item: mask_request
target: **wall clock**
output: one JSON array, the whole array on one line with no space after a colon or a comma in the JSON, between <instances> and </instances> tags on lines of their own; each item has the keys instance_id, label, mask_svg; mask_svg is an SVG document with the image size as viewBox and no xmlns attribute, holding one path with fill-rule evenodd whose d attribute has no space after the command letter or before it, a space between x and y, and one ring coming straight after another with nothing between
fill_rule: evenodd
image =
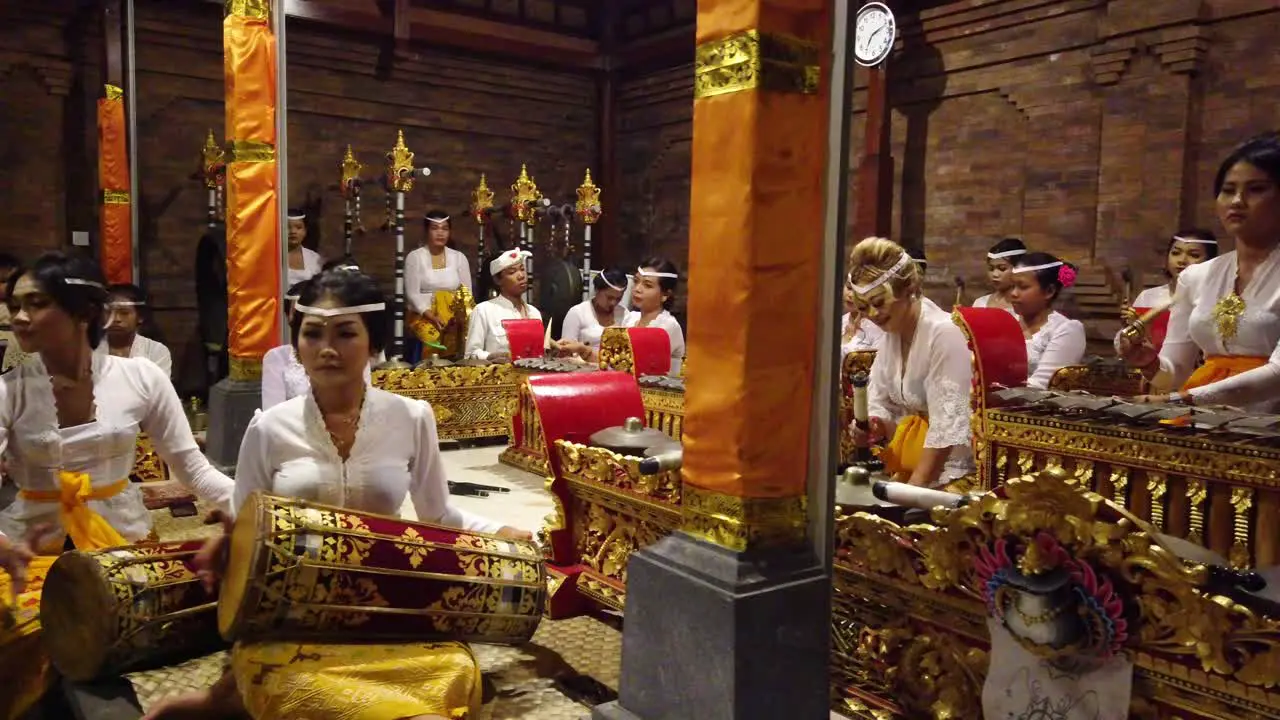
<instances>
[{"instance_id":1,"label":"wall clock","mask_svg":"<svg viewBox=\"0 0 1280 720\"><path fill-rule=\"evenodd\" d=\"M882 2L868 2L859 9L856 19L854 50L855 61L860 65L868 67L877 66L886 60L893 50L897 30L895 17L890 9Z\"/></svg>"}]
</instances>

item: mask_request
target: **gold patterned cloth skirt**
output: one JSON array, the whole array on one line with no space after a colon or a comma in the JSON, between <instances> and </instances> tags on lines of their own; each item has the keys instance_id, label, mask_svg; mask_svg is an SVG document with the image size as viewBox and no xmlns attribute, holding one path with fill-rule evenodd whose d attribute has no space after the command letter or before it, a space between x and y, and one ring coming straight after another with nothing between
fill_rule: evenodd
<instances>
[{"instance_id":1,"label":"gold patterned cloth skirt","mask_svg":"<svg viewBox=\"0 0 1280 720\"><path fill-rule=\"evenodd\" d=\"M423 316L411 311L407 313L407 326L424 345L423 357L428 358L434 353L445 359L460 358L464 348L468 327L470 312L474 307L474 299L468 289L464 286L453 291L439 290L434 292L432 309L445 326L443 330L437 327ZM442 345L446 348L442 351L432 345Z\"/></svg>"},{"instance_id":2,"label":"gold patterned cloth skirt","mask_svg":"<svg viewBox=\"0 0 1280 720\"><path fill-rule=\"evenodd\" d=\"M246 708L256 720L272 718L306 718L310 720L394 720L421 715L436 715L457 720L476 720L483 697L479 665L467 644L451 642L419 644L309 644L264 642L237 644L232 653L232 671Z\"/></svg>"},{"instance_id":3,"label":"gold patterned cloth skirt","mask_svg":"<svg viewBox=\"0 0 1280 720\"><path fill-rule=\"evenodd\" d=\"M15 599L12 595L11 579L7 573L0 569L0 683L4 686L0 693L0 718L11 720L20 716L40 699L52 684L54 673L50 659L43 646L40 629L40 598L44 580L56 556L40 555L33 559L27 569L27 583L22 593Z\"/></svg>"}]
</instances>

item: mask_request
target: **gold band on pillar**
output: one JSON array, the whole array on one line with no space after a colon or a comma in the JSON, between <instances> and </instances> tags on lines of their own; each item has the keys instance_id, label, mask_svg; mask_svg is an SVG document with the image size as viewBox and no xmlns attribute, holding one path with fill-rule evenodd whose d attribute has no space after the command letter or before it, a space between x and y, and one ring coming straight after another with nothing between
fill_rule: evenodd
<instances>
[{"instance_id":1,"label":"gold band on pillar","mask_svg":"<svg viewBox=\"0 0 1280 720\"><path fill-rule=\"evenodd\" d=\"M712 543L740 552L759 547L787 547L803 543L806 537L807 509L807 496L776 498L747 498L704 490L685 483L681 495L682 531Z\"/></svg>"},{"instance_id":2,"label":"gold band on pillar","mask_svg":"<svg viewBox=\"0 0 1280 720\"><path fill-rule=\"evenodd\" d=\"M790 0L784 9L762 0L698 0L689 257L687 386L685 395L682 530L697 537L739 552L804 546L807 532L806 498L817 331L816 312L821 285L828 100L822 91L823 66L829 63L830 3L825 0Z\"/></svg>"},{"instance_id":3,"label":"gold band on pillar","mask_svg":"<svg viewBox=\"0 0 1280 720\"><path fill-rule=\"evenodd\" d=\"M262 377L262 360L253 358L231 356L229 359L229 375L232 380L253 381L259 381Z\"/></svg>"},{"instance_id":4,"label":"gold band on pillar","mask_svg":"<svg viewBox=\"0 0 1280 720\"><path fill-rule=\"evenodd\" d=\"M784 35L763 34L756 30L751 30L701 45L696 49L695 64L695 99L753 89L775 92L791 92L814 95L818 90L820 76L819 55L820 45Z\"/></svg>"}]
</instances>

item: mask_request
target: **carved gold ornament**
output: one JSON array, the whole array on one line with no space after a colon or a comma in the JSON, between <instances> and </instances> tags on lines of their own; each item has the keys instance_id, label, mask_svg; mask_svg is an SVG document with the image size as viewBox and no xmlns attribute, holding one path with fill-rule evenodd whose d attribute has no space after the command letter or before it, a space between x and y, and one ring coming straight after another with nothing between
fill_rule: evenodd
<instances>
[{"instance_id":1,"label":"carved gold ornament","mask_svg":"<svg viewBox=\"0 0 1280 720\"><path fill-rule=\"evenodd\" d=\"M408 149L405 143L403 130L399 130L396 143L386 155L388 162L387 176L388 186L395 192L410 192L414 185L414 153Z\"/></svg>"},{"instance_id":2,"label":"carved gold ornament","mask_svg":"<svg viewBox=\"0 0 1280 720\"><path fill-rule=\"evenodd\" d=\"M1237 294L1233 293L1221 298L1214 306L1213 314L1219 335L1222 340L1227 341L1235 338L1238 330L1238 323L1246 308L1243 299Z\"/></svg>"},{"instance_id":3,"label":"carved gold ornament","mask_svg":"<svg viewBox=\"0 0 1280 720\"><path fill-rule=\"evenodd\" d=\"M533 227L537 221L537 216L534 211L536 203L542 199L543 195L537 187L536 183L527 170L527 165L522 164L520 174L515 183L511 185L512 196L510 202L510 209L513 219Z\"/></svg>"},{"instance_id":4,"label":"carved gold ornament","mask_svg":"<svg viewBox=\"0 0 1280 720\"><path fill-rule=\"evenodd\" d=\"M475 222L482 225L488 222L488 212L493 208L494 192L487 186L486 175L482 173L478 184L472 191L469 211Z\"/></svg>"},{"instance_id":5,"label":"carved gold ornament","mask_svg":"<svg viewBox=\"0 0 1280 720\"><path fill-rule=\"evenodd\" d=\"M711 543L739 552L765 548L774 549L799 547L806 541L807 531L806 496L778 498L746 498L711 491L688 485L683 488L682 515L682 531Z\"/></svg>"},{"instance_id":6,"label":"carved gold ornament","mask_svg":"<svg viewBox=\"0 0 1280 720\"><path fill-rule=\"evenodd\" d=\"M778 34L764 33L753 29L699 45L695 54L695 99L749 90L816 94L820 83L819 43Z\"/></svg>"},{"instance_id":7,"label":"carved gold ornament","mask_svg":"<svg viewBox=\"0 0 1280 720\"><path fill-rule=\"evenodd\" d=\"M211 190L220 187L225 181L225 150L216 142L214 131L210 129L201 152L201 178L206 187Z\"/></svg>"},{"instance_id":8,"label":"carved gold ornament","mask_svg":"<svg viewBox=\"0 0 1280 720\"><path fill-rule=\"evenodd\" d=\"M586 169L584 182L576 189L577 199L575 205L575 212L584 224L589 225L595 224L600 219L602 212L600 201L600 195L601 189L594 184L592 180L590 169Z\"/></svg>"},{"instance_id":9,"label":"carved gold ornament","mask_svg":"<svg viewBox=\"0 0 1280 720\"><path fill-rule=\"evenodd\" d=\"M344 197L351 198L359 181L360 174L364 166L358 162L354 155L351 145L348 145L345 151L341 166L341 190Z\"/></svg>"},{"instance_id":10,"label":"carved gold ornament","mask_svg":"<svg viewBox=\"0 0 1280 720\"><path fill-rule=\"evenodd\" d=\"M429 402L435 411L440 440L469 439L506 436L510 427L510 419L516 408L518 374L509 364L496 364L480 366L454 366L411 369L385 369L372 371L372 382L375 387L404 396Z\"/></svg>"},{"instance_id":11,"label":"carved gold ornament","mask_svg":"<svg viewBox=\"0 0 1280 720\"><path fill-rule=\"evenodd\" d=\"M1112 584L1123 604L1127 626L1122 645L1136 665L1135 702L1177 700L1189 717L1270 717L1258 709L1280 706L1280 617L1270 617L1220 592L1209 567L1177 557L1141 522L1060 472L1042 472L1008 481L1001 497L990 493L961 509L933 511L934 525L902 526L861 511L836 519L836 678L914 711L908 715L941 718L979 717L968 704L980 697L985 664L968 662L987 647L985 587L975 563L979 551L1005 541L1026 549L1042 538L1039 550L1024 562L1023 571L1036 571L1049 565L1048 551L1059 549L1093 576ZM935 654L933 663L913 661L898 648L918 642ZM865 654L839 649L858 647L853 631L877 646ZM1023 645L1042 655L1052 654L1048 648L1023 641ZM1052 612L1029 616L1049 623ZM946 666L963 670L946 680Z\"/></svg>"}]
</instances>

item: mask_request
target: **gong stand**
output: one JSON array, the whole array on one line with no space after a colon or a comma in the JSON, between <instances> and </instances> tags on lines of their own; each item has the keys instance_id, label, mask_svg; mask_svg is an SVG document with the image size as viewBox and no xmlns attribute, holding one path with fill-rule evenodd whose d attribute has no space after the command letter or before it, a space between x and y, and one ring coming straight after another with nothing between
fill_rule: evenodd
<instances>
[{"instance_id":1,"label":"gong stand","mask_svg":"<svg viewBox=\"0 0 1280 720\"><path fill-rule=\"evenodd\" d=\"M414 155L405 145L403 130L398 132L397 144L386 154L388 162L386 181L393 207L391 225L395 240L395 296L393 309L394 323L394 335L389 360L403 359L405 346L405 294L404 271L405 246L404 237L404 215L405 195L413 188L415 176ZM424 175L429 173L424 167L422 171Z\"/></svg>"},{"instance_id":2,"label":"gong stand","mask_svg":"<svg viewBox=\"0 0 1280 720\"><path fill-rule=\"evenodd\" d=\"M218 212L224 201L226 164L224 150L216 141L212 128L208 134L201 152L201 160L200 169L196 172L195 177L200 180L207 190L207 227L211 228L216 226L218 222Z\"/></svg>"},{"instance_id":3,"label":"gong stand","mask_svg":"<svg viewBox=\"0 0 1280 720\"><path fill-rule=\"evenodd\" d=\"M359 175L364 166L356 160L350 145L348 145L345 152L341 167L341 182L340 187L344 200L344 257L352 257L353 236L360 226L361 206L361 193L362 181Z\"/></svg>"},{"instance_id":4,"label":"gong stand","mask_svg":"<svg viewBox=\"0 0 1280 720\"><path fill-rule=\"evenodd\" d=\"M574 212L583 224L583 256L582 260L583 300L588 301L591 296L592 283L591 258L592 226L598 222L602 214L600 199L601 188L597 187L592 181L590 169L587 168L584 181L576 190L577 199L574 208Z\"/></svg>"}]
</instances>

